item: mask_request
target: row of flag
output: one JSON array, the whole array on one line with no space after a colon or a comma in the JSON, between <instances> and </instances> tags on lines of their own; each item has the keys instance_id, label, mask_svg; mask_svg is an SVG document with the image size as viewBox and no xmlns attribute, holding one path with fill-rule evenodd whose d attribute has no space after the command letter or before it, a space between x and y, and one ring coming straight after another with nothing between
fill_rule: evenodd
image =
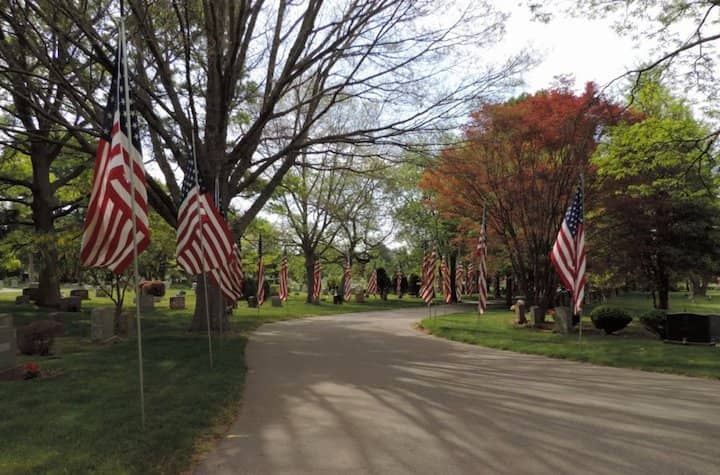
<instances>
[{"instance_id":1,"label":"row of flag","mask_svg":"<svg viewBox=\"0 0 720 475\"><path fill-rule=\"evenodd\" d=\"M107 268L121 274L150 243L146 185L137 120L122 41L117 50L108 102L104 112L103 125L95 162L93 186L84 225L80 256L83 266ZM181 190L181 200L178 213L177 244L177 262L189 275L208 274L227 300L234 302L242 296L243 272L240 252L227 222L209 191L200 178L193 150L192 165L185 173ZM577 313L581 309L585 280L585 257L583 223L582 187L580 184L569 206L551 253L551 259L562 281L573 296L573 308ZM460 302L464 289L472 291L476 281L479 294L478 311L484 314L487 304L486 225L484 215L477 245L477 281L474 274L474 265L470 263L466 274L462 265L458 266L455 277L456 299ZM433 299L437 252L426 250L423 257L420 295L427 304ZM452 301L450 273L444 256L440 261L443 296L445 303ZM262 244L260 239L257 269L258 283L257 299L259 306L265 301ZM286 301L288 294L287 256L283 256L280 272L280 297ZM313 299L318 300L321 290L321 265L316 261L313 273ZM350 299L350 262L344 266L344 298ZM374 270L368 284L367 293L377 293L377 276ZM402 272L398 269L396 276L396 292L401 295Z\"/></svg>"}]
</instances>

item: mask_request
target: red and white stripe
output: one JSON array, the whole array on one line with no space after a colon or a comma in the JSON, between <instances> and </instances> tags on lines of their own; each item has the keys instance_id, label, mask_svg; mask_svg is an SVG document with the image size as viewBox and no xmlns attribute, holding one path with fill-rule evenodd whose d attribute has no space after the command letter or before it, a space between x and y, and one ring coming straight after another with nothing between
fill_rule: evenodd
<instances>
[{"instance_id":1,"label":"red and white stripe","mask_svg":"<svg viewBox=\"0 0 720 475\"><path fill-rule=\"evenodd\" d=\"M434 296L434 288L435 270L437 259L437 254L434 248L431 254L427 250L424 255L423 266L423 278L420 292L420 296L426 304L430 304Z\"/></svg>"},{"instance_id":2,"label":"red and white stripe","mask_svg":"<svg viewBox=\"0 0 720 475\"><path fill-rule=\"evenodd\" d=\"M445 257L443 255L440 266L442 277L442 282L444 301L447 304L451 303L452 299L451 278L448 266L447 265Z\"/></svg>"},{"instance_id":3,"label":"red and white stripe","mask_svg":"<svg viewBox=\"0 0 720 475\"><path fill-rule=\"evenodd\" d=\"M351 266L349 261L345 264L343 280L344 284L343 298L346 302L350 300L352 295L351 282Z\"/></svg>"},{"instance_id":4,"label":"red and white stripe","mask_svg":"<svg viewBox=\"0 0 720 475\"><path fill-rule=\"evenodd\" d=\"M455 280L456 292L456 299L459 304L462 300L462 296L464 292L464 266L459 261L456 268Z\"/></svg>"},{"instance_id":5,"label":"red and white stripe","mask_svg":"<svg viewBox=\"0 0 720 475\"><path fill-rule=\"evenodd\" d=\"M283 255L281 262L280 270L279 275L279 296L282 301L287 301L288 297L288 262L287 255Z\"/></svg>"},{"instance_id":6,"label":"red and white stripe","mask_svg":"<svg viewBox=\"0 0 720 475\"><path fill-rule=\"evenodd\" d=\"M319 300L322 288L321 279L321 266L319 261L316 261L314 265L313 275L313 279L312 300L317 301Z\"/></svg>"},{"instance_id":7,"label":"red and white stripe","mask_svg":"<svg viewBox=\"0 0 720 475\"><path fill-rule=\"evenodd\" d=\"M375 295L378 293L377 276L377 271L378 270L374 269L373 270L368 281L368 283L366 291L369 295Z\"/></svg>"}]
</instances>

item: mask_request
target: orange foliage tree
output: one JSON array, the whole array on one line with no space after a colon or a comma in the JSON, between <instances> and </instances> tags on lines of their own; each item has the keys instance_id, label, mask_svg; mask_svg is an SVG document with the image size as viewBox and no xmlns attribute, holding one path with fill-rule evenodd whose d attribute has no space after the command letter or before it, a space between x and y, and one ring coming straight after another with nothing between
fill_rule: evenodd
<instances>
[{"instance_id":1,"label":"orange foliage tree","mask_svg":"<svg viewBox=\"0 0 720 475\"><path fill-rule=\"evenodd\" d=\"M446 149L425 170L420 186L432 194L436 206L445 217L458 219L461 231L477 235L484 205L487 209L488 225L497 245L504 245L509 256L517 285L528 302L546 309L552 306L558 280L550 263L549 255L568 203L569 197L583 173L587 180L593 178L589 159L602 135L605 126L617 123L623 116L621 107L601 96L593 83L588 83L583 93L578 95L566 88L545 90L500 104L486 104L474 113L464 132L466 140L461 145Z\"/></svg>"}]
</instances>

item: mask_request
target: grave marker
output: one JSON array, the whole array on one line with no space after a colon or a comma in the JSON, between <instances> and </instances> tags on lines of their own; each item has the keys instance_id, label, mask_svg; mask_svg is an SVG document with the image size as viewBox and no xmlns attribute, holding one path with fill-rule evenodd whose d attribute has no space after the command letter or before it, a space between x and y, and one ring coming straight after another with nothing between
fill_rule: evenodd
<instances>
[{"instance_id":1,"label":"grave marker","mask_svg":"<svg viewBox=\"0 0 720 475\"><path fill-rule=\"evenodd\" d=\"M17 363L16 358L17 350L17 346L16 330L13 326L13 321L12 316L5 314L0 314L0 371L15 367Z\"/></svg>"},{"instance_id":2,"label":"grave marker","mask_svg":"<svg viewBox=\"0 0 720 475\"><path fill-rule=\"evenodd\" d=\"M91 341L100 341L105 340L114 336L114 309L110 307L101 307L95 308L91 311Z\"/></svg>"}]
</instances>

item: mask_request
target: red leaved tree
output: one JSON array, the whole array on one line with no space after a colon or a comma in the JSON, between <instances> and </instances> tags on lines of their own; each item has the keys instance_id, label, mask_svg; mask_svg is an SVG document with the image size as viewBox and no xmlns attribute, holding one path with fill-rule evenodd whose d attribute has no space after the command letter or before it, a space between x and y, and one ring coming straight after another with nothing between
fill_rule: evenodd
<instances>
[{"instance_id":1,"label":"red leaved tree","mask_svg":"<svg viewBox=\"0 0 720 475\"><path fill-rule=\"evenodd\" d=\"M582 173L591 180L589 160L606 125L615 123L623 116L621 107L603 98L592 83L588 83L583 93L578 95L566 88L547 90L499 104L487 104L472 115L472 120L465 130L466 142L461 146L444 150L439 159L427 168L420 186L433 193L437 206L445 216L459 219L461 228L476 235L479 228L484 204L487 208L488 225L500 245L507 249L518 288L529 302L545 309L551 306L558 281L549 259L550 251L563 217L569 198Z\"/></svg>"}]
</instances>

